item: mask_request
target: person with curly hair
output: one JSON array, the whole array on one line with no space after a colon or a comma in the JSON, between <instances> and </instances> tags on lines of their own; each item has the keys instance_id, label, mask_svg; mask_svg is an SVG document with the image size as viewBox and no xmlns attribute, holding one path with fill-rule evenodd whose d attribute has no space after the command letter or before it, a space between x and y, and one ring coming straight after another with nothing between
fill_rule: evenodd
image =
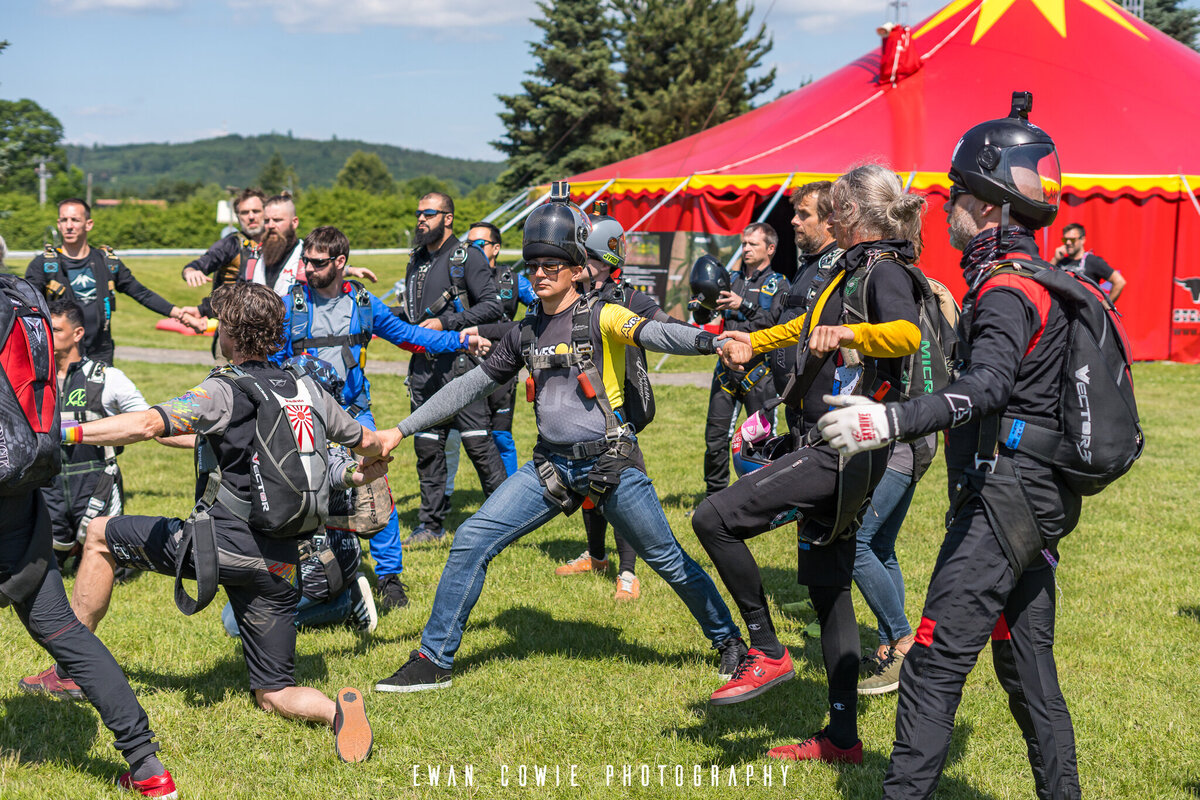
<instances>
[{"instance_id":1,"label":"person with curly hair","mask_svg":"<svg viewBox=\"0 0 1200 800\"><path fill-rule=\"evenodd\" d=\"M189 600L177 578L176 602L185 613L194 613L211 600L218 583L225 588L239 627L253 695L259 707L286 717L326 723L334 728L336 753L344 762L367 759L373 742L360 691L348 688L339 691L336 702L317 689L296 685L294 612L298 601L298 538L274 538L250 525L250 499L255 497L258 416L274 411L296 440L294 452L322 461L321 475L327 467L326 441L342 444L367 458L362 469L377 469L401 438L394 428L378 434L359 424L310 378L272 364L266 359L277 350L284 333L284 308L278 297L265 285L242 283L218 286L212 300L219 319L220 349L233 366L216 369L201 383L184 394L143 411L121 414L85 423L64 423L64 442L120 446L162 436L197 434L197 508L208 515L193 514L188 520L148 516L99 517L90 523L70 605L81 622L93 632L108 610L117 566L197 579L198 602ZM326 509L318 508L311 517L318 525ZM58 669L57 679L69 688L70 681ZM276 493L270 500L281 505L288 501Z\"/></svg>"}]
</instances>

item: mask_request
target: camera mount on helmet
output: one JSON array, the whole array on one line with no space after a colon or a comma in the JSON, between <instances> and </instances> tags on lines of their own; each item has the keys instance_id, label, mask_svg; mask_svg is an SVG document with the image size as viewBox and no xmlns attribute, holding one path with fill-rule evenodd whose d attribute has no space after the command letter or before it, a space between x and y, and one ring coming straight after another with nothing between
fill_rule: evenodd
<instances>
[{"instance_id":1,"label":"camera mount on helmet","mask_svg":"<svg viewBox=\"0 0 1200 800\"><path fill-rule=\"evenodd\" d=\"M530 213L525 223L523 233L522 256L527 261L538 258L557 258L573 266L584 266L587 258L586 244L591 231L591 221L570 199L569 184L565 181L552 182L549 200Z\"/></svg>"},{"instance_id":2,"label":"camera mount on helmet","mask_svg":"<svg viewBox=\"0 0 1200 800\"><path fill-rule=\"evenodd\" d=\"M705 254L695 261L689 275L689 283L691 295L691 302L709 311L715 311L719 294L723 291L730 291L732 279L722 263L712 255Z\"/></svg>"},{"instance_id":3,"label":"camera mount on helmet","mask_svg":"<svg viewBox=\"0 0 1200 800\"><path fill-rule=\"evenodd\" d=\"M1032 93L1014 91L1009 116L984 122L967 131L955 146L949 178L956 189L1004 209L1005 215L1034 230L1049 225L1057 215L1061 185L1061 171L1054 141L1047 133L1028 121L1032 106Z\"/></svg>"}]
</instances>

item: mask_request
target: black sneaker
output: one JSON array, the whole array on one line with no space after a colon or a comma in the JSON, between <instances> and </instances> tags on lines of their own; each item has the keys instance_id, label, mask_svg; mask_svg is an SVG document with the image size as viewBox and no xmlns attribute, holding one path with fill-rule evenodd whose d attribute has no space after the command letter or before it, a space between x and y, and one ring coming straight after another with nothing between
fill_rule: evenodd
<instances>
[{"instance_id":1,"label":"black sneaker","mask_svg":"<svg viewBox=\"0 0 1200 800\"><path fill-rule=\"evenodd\" d=\"M740 637L732 637L715 646L720 654L719 678L726 681L731 679L738 666L748 651L748 647Z\"/></svg>"},{"instance_id":2,"label":"black sneaker","mask_svg":"<svg viewBox=\"0 0 1200 800\"><path fill-rule=\"evenodd\" d=\"M380 606L385 609L403 608L409 604L409 599L406 593L406 585L400 581L398 575L387 575L378 580L377 587L380 597Z\"/></svg>"},{"instance_id":3,"label":"black sneaker","mask_svg":"<svg viewBox=\"0 0 1200 800\"><path fill-rule=\"evenodd\" d=\"M378 692L415 692L427 690L449 688L452 683L450 669L443 669L435 664L417 650L413 650L405 664L391 676L378 682L375 687Z\"/></svg>"}]
</instances>

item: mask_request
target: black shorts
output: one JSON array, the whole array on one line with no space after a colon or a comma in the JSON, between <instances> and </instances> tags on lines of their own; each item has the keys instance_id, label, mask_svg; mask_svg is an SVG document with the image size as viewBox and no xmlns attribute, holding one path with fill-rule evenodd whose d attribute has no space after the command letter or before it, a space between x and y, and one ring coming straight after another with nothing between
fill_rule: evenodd
<instances>
[{"instance_id":1,"label":"black shorts","mask_svg":"<svg viewBox=\"0 0 1200 800\"><path fill-rule=\"evenodd\" d=\"M852 580L856 549L856 538L848 534L825 546L810 545L798 539L797 574L798 583L805 586L819 586L841 588L849 588Z\"/></svg>"},{"instance_id":2,"label":"black shorts","mask_svg":"<svg viewBox=\"0 0 1200 800\"><path fill-rule=\"evenodd\" d=\"M265 547L248 532L235 530L225 522L213 519L218 526L219 583L225 588L240 631L252 690L272 690L296 685L294 677L296 630L293 622L299 595L295 543L275 542ZM182 535L183 519L143 516L121 516L110 519L106 531L108 546L118 565L174 576L178 546ZM195 579L194 563L191 555L183 570L184 577ZM241 547L235 552L225 547L225 541L235 537ZM290 562L285 556L291 550ZM270 559L263 549L270 550Z\"/></svg>"}]
</instances>

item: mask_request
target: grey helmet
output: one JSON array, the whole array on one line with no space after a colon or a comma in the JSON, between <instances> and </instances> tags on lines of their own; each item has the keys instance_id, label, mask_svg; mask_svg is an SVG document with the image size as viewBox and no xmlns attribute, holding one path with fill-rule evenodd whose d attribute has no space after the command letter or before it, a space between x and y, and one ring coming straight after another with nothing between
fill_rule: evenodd
<instances>
[{"instance_id":1,"label":"grey helmet","mask_svg":"<svg viewBox=\"0 0 1200 800\"><path fill-rule=\"evenodd\" d=\"M523 234L522 257L527 261L538 258L558 258L574 266L586 265L587 255L586 244L591 232L591 221L578 207L569 201L569 186L564 182L555 182L552 187L550 200L530 213L525 223Z\"/></svg>"},{"instance_id":2,"label":"grey helmet","mask_svg":"<svg viewBox=\"0 0 1200 800\"><path fill-rule=\"evenodd\" d=\"M601 214L588 216L593 226L587 242L586 251L589 256L604 262L613 270L623 267L625 263L626 249L625 231L619 222L610 216Z\"/></svg>"}]
</instances>

